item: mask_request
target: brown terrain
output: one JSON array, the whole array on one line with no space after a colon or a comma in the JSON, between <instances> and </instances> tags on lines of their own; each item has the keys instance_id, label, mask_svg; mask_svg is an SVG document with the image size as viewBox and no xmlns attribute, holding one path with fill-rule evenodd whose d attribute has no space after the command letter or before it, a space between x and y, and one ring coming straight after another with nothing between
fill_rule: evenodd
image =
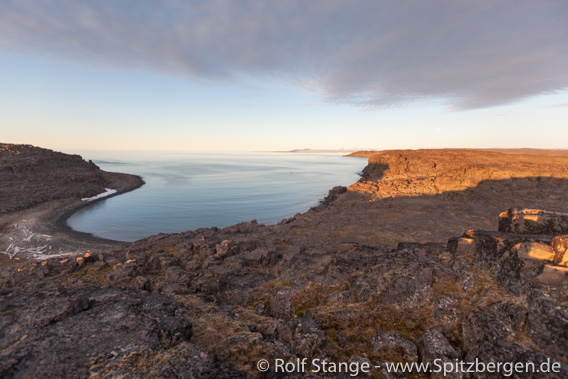
<instances>
[{"instance_id":1,"label":"brown terrain","mask_svg":"<svg viewBox=\"0 0 568 379\"><path fill-rule=\"evenodd\" d=\"M18 183L18 170L12 170L23 154L9 153L24 147L4 145L0 169L2 210L4 233L13 233L14 221L29 211L37 234L46 223L73 242L90 244L90 252L75 256L45 258L23 253L0 270L0 377L193 377L197 378L284 377L351 377L352 372L333 373L333 363L379 366L359 375L370 377L442 377L438 374L387 372L386 365L392 362L517 362L549 363L555 373L516 373L516 377L568 378L568 155L565 151L413 150L355 153L370 158L361 180L348 188L335 187L318 207L271 226L251 221L222 229L214 228L153 236L133 243L112 246L107 240L81 239L55 223L74 209L80 197L96 195L106 188L129 189L139 185L120 174L122 187L101 171L78 158L69 158L69 166L61 164L52 152L27 146L27 154L44 156L28 166L29 172L67 172L61 176L46 175L41 191L23 184L13 192L3 183ZM328 360L327 373L316 373L308 363L304 372L275 373L275 359L293 362L301 358ZM449 377L504 377L503 373L453 373ZM271 367L262 374L256 367L259 359L267 359ZM7 246L7 240L0 240L0 251ZM93 177L100 176L96 189Z\"/></svg>"},{"instance_id":2,"label":"brown terrain","mask_svg":"<svg viewBox=\"0 0 568 379\"><path fill-rule=\"evenodd\" d=\"M11 258L16 261L32 257L74 255L88 251L97 252L112 246L117 246L116 242L99 239L87 234L72 231L66 224L66 218L80 208L93 202L81 201L81 198L89 198L105 192L105 188L116 189L119 194L135 189L143 184L141 178L132 175L106 172L99 169L92 161L86 162L78 155L71 155L26 145L0 144L0 252L12 245L9 254L0 255L0 266L9 264Z\"/></svg>"}]
</instances>

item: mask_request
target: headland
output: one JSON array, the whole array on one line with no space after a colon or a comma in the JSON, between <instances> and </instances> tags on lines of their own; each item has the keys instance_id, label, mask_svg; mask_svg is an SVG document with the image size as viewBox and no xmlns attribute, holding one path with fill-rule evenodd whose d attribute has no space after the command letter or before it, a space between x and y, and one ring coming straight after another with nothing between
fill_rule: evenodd
<instances>
[{"instance_id":1,"label":"headland","mask_svg":"<svg viewBox=\"0 0 568 379\"><path fill-rule=\"evenodd\" d=\"M0 266L9 264L11 260L19 261L34 258L83 254L88 251L95 253L117 245L117 242L95 237L89 234L75 231L68 226L66 221L68 217L81 208L103 200L104 198L86 201L80 199L93 197L105 192L106 188L115 189L117 195L136 189L144 184L142 178L128 174L105 172L91 161L85 161L78 155L71 155L28 145L0 144L0 243L3 250L12 244L9 253L12 259L0 253Z\"/></svg>"}]
</instances>

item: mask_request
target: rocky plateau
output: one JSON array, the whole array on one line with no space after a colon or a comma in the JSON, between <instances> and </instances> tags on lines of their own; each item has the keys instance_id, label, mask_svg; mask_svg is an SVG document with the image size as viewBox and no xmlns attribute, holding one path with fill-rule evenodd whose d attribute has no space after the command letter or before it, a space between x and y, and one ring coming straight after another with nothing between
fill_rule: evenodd
<instances>
[{"instance_id":1,"label":"rocky plateau","mask_svg":"<svg viewBox=\"0 0 568 379\"><path fill-rule=\"evenodd\" d=\"M568 378L568 156L566 152L463 150L409 150L356 153L370 158L359 182L347 187L332 188L319 206L270 226L251 221L224 228L201 229L175 234L160 234L128 244L119 244L71 233L58 222L81 203L80 199L115 187L120 193L140 186L140 178L104 172L81 158L21 145L0 145L0 207L2 218L1 232L14 238L14 223L24 217L35 216L28 233L50 233L75 254L48 256L21 253L18 261L3 253L0 269L0 377L242 378L255 377L353 377L347 372L275 372L274 363L278 358L291 363L303 358L381 366L359 376L382 378L439 378L442 374L386 370L387 364L399 362L496 362L554 364L555 372L516 372L518 378ZM449 378L502 378L503 372L450 372ZM257 364L264 358L271 368L260 373ZM8 248L8 241L0 239L0 251Z\"/></svg>"}]
</instances>

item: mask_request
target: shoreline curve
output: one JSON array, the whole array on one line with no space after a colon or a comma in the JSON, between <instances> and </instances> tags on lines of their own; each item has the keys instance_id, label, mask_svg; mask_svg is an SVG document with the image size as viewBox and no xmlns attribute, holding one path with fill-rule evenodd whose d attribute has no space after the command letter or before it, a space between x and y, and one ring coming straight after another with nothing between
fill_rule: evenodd
<instances>
[{"instance_id":1,"label":"shoreline curve","mask_svg":"<svg viewBox=\"0 0 568 379\"><path fill-rule=\"evenodd\" d=\"M124 174L137 178L138 182L136 185L122 189L117 189L117 192L111 195L89 201L80 200L64 209L59 211L64 211L56 217L52 224L55 230L64 233L70 237L73 238L79 239L85 242L113 244L121 244L130 243L127 241L120 241L96 236L91 233L79 231L72 228L68 223L68 219L78 211L98 203L123 194L133 191L142 187L146 183L141 176L130 174ZM53 213L59 213L57 209Z\"/></svg>"}]
</instances>

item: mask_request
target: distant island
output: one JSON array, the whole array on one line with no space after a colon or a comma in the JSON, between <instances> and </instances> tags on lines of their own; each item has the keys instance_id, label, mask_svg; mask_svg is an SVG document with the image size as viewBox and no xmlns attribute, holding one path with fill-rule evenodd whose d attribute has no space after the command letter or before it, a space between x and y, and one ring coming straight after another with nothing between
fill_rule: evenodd
<instances>
[{"instance_id":1,"label":"distant island","mask_svg":"<svg viewBox=\"0 0 568 379\"><path fill-rule=\"evenodd\" d=\"M362 149L352 148L344 149L346 148L334 149L318 149L304 148L302 149L298 149L279 151L257 151L259 152L282 153L312 153L316 154L318 153L323 154L327 153L330 154L343 153L347 154L356 152Z\"/></svg>"},{"instance_id":2,"label":"distant island","mask_svg":"<svg viewBox=\"0 0 568 379\"><path fill-rule=\"evenodd\" d=\"M326 150L325 150L305 148L303 149L296 149L289 151L292 153L345 153L349 153L358 151L360 149L342 149L344 148L332 150L334 149Z\"/></svg>"}]
</instances>

